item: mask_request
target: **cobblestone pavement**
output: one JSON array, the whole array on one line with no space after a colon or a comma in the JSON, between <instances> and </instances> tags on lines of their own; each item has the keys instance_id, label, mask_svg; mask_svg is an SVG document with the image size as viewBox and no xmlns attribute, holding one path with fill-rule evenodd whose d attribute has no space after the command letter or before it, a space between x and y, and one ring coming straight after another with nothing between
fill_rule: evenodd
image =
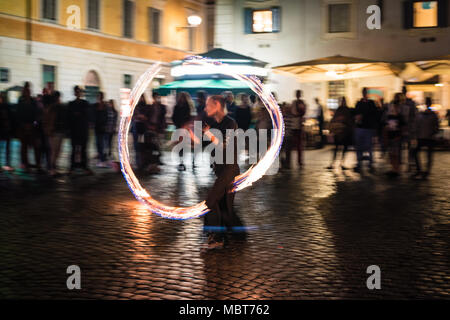
<instances>
[{"instance_id":1,"label":"cobblestone pavement","mask_svg":"<svg viewBox=\"0 0 450 320\"><path fill-rule=\"evenodd\" d=\"M414 181L405 176L391 181L383 175L384 161L378 160L376 174L360 176L352 172L330 171L322 169L329 163L330 149L306 151L306 167L302 170L293 169L265 177L253 186L238 193L236 197L236 210L249 230L246 241L232 239L225 249L202 253L202 220L174 221L164 219L149 213L133 197L121 175L109 169L97 169L94 176L59 177L53 180L43 175L0 173L0 298L193 299L317 299L366 298L450 298L449 268L450 210L448 182L450 178L450 154L442 151L436 154L434 171L427 181ZM213 179L210 169L202 162L197 169L179 173L166 156L163 171L157 175L144 177L142 182L156 198L173 205L189 205L203 199ZM76 264L81 268L81 290L67 290L66 285L66 267ZM368 290L366 286L366 267L377 264L381 269L381 290ZM349 162L354 160L354 154L349 154Z\"/></svg>"}]
</instances>

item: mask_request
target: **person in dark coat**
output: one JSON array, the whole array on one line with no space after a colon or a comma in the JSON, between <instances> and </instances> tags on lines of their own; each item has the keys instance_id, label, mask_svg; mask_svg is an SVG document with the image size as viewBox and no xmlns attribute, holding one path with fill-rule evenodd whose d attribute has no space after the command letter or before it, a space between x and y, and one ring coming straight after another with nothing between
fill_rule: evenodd
<instances>
[{"instance_id":1,"label":"person in dark coat","mask_svg":"<svg viewBox=\"0 0 450 320\"><path fill-rule=\"evenodd\" d=\"M175 106L173 111L172 120L177 129L185 129L189 130L189 124L191 120L191 114L192 104L190 96L187 92L180 92ZM180 163L178 167L178 171L183 171L187 169L186 168L183 162L183 155L181 151L180 156ZM195 158L193 156L193 163Z\"/></svg>"},{"instance_id":2,"label":"person in dark coat","mask_svg":"<svg viewBox=\"0 0 450 320\"><path fill-rule=\"evenodd\" d=\"M236 109L235 114L236 118L235 118L237 125L239 129L243 129L245 132L250 126L250 125L252 118L251 113L249 96L246 94L242 94L241 97L241 103Z\"/></svg>"},{"instance_id":3,"label":"person in dark coat","mask_svg":"<svg viewBox=\"0 0 450 320\"><path fill-rule=\"evenodd\" d=\"M362 93L363 97L357 104L354 111L355 119L355 145L357 156L357 165L354 169L355 172L361 172L364 151L369 153L369 168L370 172L374 172L373 159L373 139L376 133L378 126L378 111L374 101L368 98L368 89L363 87Z\"/></svg>"},{"instance_id":4,"label":"person in dark coat","mask_svg":"<svg viewBox=\"0 0 450 320\"><path fill-rule=\"evenodd\" d=\"M324 133L323 135L324 122L325 118L324 117L324 112L323 107L320 102L319 98L315 98L316 105L317 111L317 116L316 118L318 123L319 129L319 135L320 139L319 144L319 148L322 148L324 143Z\"/></svg>"},{"instance_id":5,"label":"person in dark coat","mask_svg":"<svg viewBox=\"0 0 450 320\"><path fill-rule=\"evenodd\" d=\"M404 128L407 124L402 113L404 107L405 101L405 96L401 93L396 93L393 101L389 107L386 115L384 121L384 135L387 142L386 144L388 148L392 169L388 173L389 176L395 177L400 174L400 156L402 149L402 141L404 132Z\"/></svg>"},{"instance_id":6,"label":"person in dark coat","mask_svg":"<svg viewBox=\"0 0 450 320\"><path fill-rule=\"evenodd\" d=\"M49 107L45 108L45 112L43 118L43 124L44 134L49 144L50 148L50 168L49 172L51 176L57 175L56 168L57 161L60 153L62 143L65 136L67 132L67 122L66 107L61 103L60 98L60 92L56 91L53 91L51 100L49 100Z\"/></svg>"},{"instance_id":7,"label":"person in dark coat","mask_svg":"<svg viewBox=\"0 0 450 320\"><path fill-rule=\"evenodd\" d=\"M114 100L110 99L107 104L107 114L106 135L106 142L107 140L106 148L105 152L110 159L112 156L112 144L113 138L116 133L116 130L118 118L118 113L115 107Z\"/></svg>"},{"instance_id":8,"label":"person in dark coat","mask_svg":"<svg viewBox=\"0 0 450 320\"><path fill-rule=\"evenodd\" d=\"M133 114L132 123L132 129L133 137L136 159L136 167L140 170L144 170L145 146L145 137L149 129L150 107L147 103L144 94L140 98L138 103Z\"/></svg>"},{"instance_id":9,"label":"person in dark coat","mask_svg":"<svg viewBox=\"0 0 450 320\"><path fill-rule=\"evenodd\" d=\"M346 102L346 98L342 96L340 104L337 110L336 110L332 119L330 122L330 130L334 140L335 147L331 164L326 169L333 169L333 165L336 160L339 150L342 146L341 170L347 170L347 167L344 166L345 155L348 149L348 146L351 145L352 141L353 119L351 111L348 107Z\"/></svg>"},{"instance_id":10,"label":"person in dark coat","mask_svg":"<svg viewBox=\"0 0 450 320\"><path fill-rule=\"evenodd\" d=\"M415 174L415 178L421 175L424 179L430 174L432 166L433 155L435 140L435 136L439 131L439 119L436 113L431 109L432 101L431 97L426 97L426 110L418 114L416 121L416 129L417 127L416 136L417 138L416 147L414 151L414 158L416 163L417 173ZM425 147L427 148L427 170L425 171L422 170L422 166L420 162L419 156L420 150Z\"/></svg>"},{"instance_id":11,"label":"person in dark coat","mask_svg":"<svg viewBox=\"0 0 450 320\"><path fill-rule=\"evenodd\" d=\"M68 102L67 119L72 148L71 159L71 167L69 173L70 175L76 167L80 167L86 171L86 173L90 174L94 173L88 168L88 161L87 148L89 133L89 114L90 106L88 102L81 98L82 92L80 86L75 86L74 89L75 100Z\"/></svg>"},{"instance_id":12,"label":"person in dark coat","mask_svg":"<svg viewBox=\"0 0 450 320\"><path fill-rule=\"evenodd\" d=\"M225 99L226 103L226 107L227 113L228 116L234 119L236 118L236 114L237 106L235 102L233 93L230 91L226 91L224 94Z\"/></svg>"},{"instance_id":13,"label":"person in dark coat","mask_svg":"<svg viewBox=\"0 0 450 320\"><path fill-rule=\"evenodd\" d=\"M95 133L96 139L96 144L98 156L98 160L97 167L107 167L106 162L106 157L105 148L108 142L107 139L107 134L108 112L107 105L104 100L104 96L102 92L98 92L97 103L94 104Z\"/></svg>"},{"instance_id":14,"label":"person in dark coat","mask_svg":"<svg viewBox=\"0 0 450 320\"><path fill-rule=\"evenodd\" d=\"M1 92L0 95L0 143L4 142L5 147L5 162L3 167L0 167L0 170L4 169L8 171L12 170L11 164L10 141L12 137L13 133L13 122L14 120L12 111L10 106L7 102L6 92Z\"/></svg>"},{"instance_id":15,"label":"person in dark coat","mask_svg":"<svg viewBox=\"0 0 450 320\"><path fill-rule=\"evenodd\" d=\"M19 134L21 145L21 166L24 170L29 171L30 167L28 159L28 148L33 146L36 166L38 170L41 170L40 164L41 164L40 144L39 125L39 112L37 102L32 96L31 98L30 83L26 82L22 91L22 95L19 99L17 110L17 117L19 125Z\"/></svg>"}]
</instances>

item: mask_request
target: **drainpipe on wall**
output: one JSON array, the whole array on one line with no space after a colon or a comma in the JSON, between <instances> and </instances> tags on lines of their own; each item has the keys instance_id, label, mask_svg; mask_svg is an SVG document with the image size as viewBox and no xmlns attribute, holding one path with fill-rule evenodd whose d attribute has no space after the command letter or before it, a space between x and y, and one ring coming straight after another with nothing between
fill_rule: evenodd
<instances>
[{"instance_id":1,"label":"drainpipe on wall","mask_svg":"<svg viewBox=\"0 0 450 320\"><path fill-rule=\"evenodd\" d=\"M27 55L31 55L32 53L32 21L31 17L32 13L32 0L26 0L26 41L27 39L26 49Z\"/></svg>"}]
</instances>

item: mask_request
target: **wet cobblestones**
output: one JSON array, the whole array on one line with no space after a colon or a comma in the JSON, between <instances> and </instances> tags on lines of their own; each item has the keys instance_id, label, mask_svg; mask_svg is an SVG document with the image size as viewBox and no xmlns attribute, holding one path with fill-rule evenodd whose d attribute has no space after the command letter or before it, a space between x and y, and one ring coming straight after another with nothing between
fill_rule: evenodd
<instances>
[{"instance_id":1,"label":"wet cobblestones","mask_svg":"<svg viewBox=\"0 0 450 320\"><path fill-rule=\"evenodd\" d=\"M170 221L149 213L133 197L121 175L105 169L97 169L94 176L61 177L53 180L44 176L0 173L0 298L22 298L53 299L57 298L122 299L247 299L446 298L450 297L449 255L450 225L450 204L448 187L450 162L450 154L442 151L436 154L434 171L427 181L415 181L403 176L397 180L388 180L382 172L384 164L380 160L377 165L378 173L361 177L355 173L325 170L330 156L329 150L315 150L306 152L306 167L301 171L294 169L263 178L252 187L238 193L236 197L236 210L249 230L246 241L232 239L225 249L202 253L202 220ZM144 177L143 183L157 198L168 204L189 205L203 199L214 178L206 165L200 164L197 169L179 173L167 158L161 174ZM67 290L66 285L66 267L73 264L81 267L81 290ZM381 290L368 290L366 286L366 267L377 264L381 269Z\"/></svg>"}]
</instances>

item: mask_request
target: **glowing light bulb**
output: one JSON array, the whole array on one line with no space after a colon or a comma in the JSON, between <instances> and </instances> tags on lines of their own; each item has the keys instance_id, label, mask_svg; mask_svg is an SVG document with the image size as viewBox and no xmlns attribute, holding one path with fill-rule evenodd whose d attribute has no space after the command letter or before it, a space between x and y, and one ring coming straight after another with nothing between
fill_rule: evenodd
<instances>
[{"instance_id":1,"label":"glowing light bulb","mask_svg":"<svg viewBox=\"0 0 450 320\"><path fill-rule=\"evenodd\" d=\"M187 18L189 26L196 27L200 25L202 21L202 18L200 16L196 15L192 15Z\"/></svg>"}]
</instances>

